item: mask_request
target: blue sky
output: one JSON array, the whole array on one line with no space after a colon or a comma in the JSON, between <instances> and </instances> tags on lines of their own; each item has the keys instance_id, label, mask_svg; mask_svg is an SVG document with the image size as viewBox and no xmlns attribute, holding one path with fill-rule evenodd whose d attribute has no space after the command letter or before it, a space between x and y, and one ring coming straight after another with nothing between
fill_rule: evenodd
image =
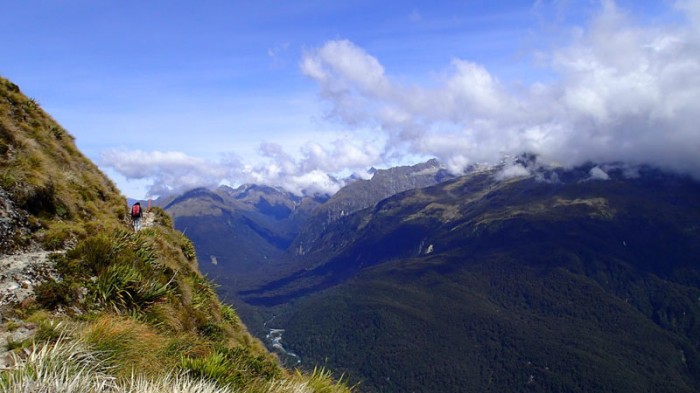
<instances>
[{"instance_id":1,"label":"blue sky","mask_svg":"<svg viewBox=\"0 0 700 393\"><path fill-rule=\"evenodd\" d=\"M589 160L648 163L697 175L700 171L700 138L695 107L700 98L699 1L616 1L566 0L544 1L293 1L131 1L27 0L0 2L2 47L0 74L14 82L75 136L79 148L113 178L124 193L132 197L181 191L189 187L254 182L278 185L295 192L332 192L343 184L336 179L375 167L412 163L436 156L455 173L472 163L496 164L505 156L529 150L556 164L573 165Z\"/></svg>"}]
</instances>

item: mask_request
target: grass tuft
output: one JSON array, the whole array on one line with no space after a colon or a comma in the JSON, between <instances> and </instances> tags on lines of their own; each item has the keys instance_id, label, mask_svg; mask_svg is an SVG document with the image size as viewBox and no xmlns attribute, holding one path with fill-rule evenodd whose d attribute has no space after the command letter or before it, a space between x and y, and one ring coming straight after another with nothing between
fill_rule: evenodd
<instances>
[{"instance_id":1,"label":"grass tuft","mask_svg":"<svg viewBox=\"0 0 700 393\"><path fill-rule=\"evenodd\" d=\"M87 344L98 352L105 363L112 367L114 374L123 377L131 376L133 370L137 370L145 375L154 376L173 368L175 360L164 356L167 342L154 328L129 318L105 315L86 326L80 334Z\"/></svg>"},{"instance_id":2,"label":"grass tuft","mask_svg":"<svg viewBox=\"0 0 700 393\"><path fill-rule=\"evenodd\" d=\"M43 392L82 393L107 391L114 387L115 378L108 374L104 364L99 361L92 351L88 350L81 342L75 341L71 342L61 337L54 343L41 346L34 346L26 359L21 359L13 353L14 360L16 367L0 375L0 391L8 393Z\"/></svg>"}]
</instances>

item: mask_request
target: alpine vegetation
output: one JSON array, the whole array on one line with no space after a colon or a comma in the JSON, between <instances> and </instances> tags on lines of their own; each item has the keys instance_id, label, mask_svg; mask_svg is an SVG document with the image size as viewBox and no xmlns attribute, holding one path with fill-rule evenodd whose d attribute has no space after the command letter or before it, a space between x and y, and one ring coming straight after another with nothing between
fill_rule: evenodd
<instances>
[{"instance_id":1,"label":"alpine vegetation","mask_svg":"<svg viewBox=\"0 0 700 393\"><path fill-rule=\"evenodd\" d=\"M82 340L72 340L65 335L54 342L33 346L31 350L18 355L13 353L14 366L0 375L0 392L7 393L47 392L76 393L91 393L95 392L114 393L235 393L250 392L283 393L344 392L348 389L332 383L329 372L317 370L308 378L298 374L286 379L274 380L264 383L254 389L250 388L239 389L223 386L209 379L197 378L186 373L177 373L163 374L153 378L134 372L126 378L116 378L113 374L113 370L104 359L109 358L105 353L91 349L89 344Z\"/></svg>"}]
</instances>

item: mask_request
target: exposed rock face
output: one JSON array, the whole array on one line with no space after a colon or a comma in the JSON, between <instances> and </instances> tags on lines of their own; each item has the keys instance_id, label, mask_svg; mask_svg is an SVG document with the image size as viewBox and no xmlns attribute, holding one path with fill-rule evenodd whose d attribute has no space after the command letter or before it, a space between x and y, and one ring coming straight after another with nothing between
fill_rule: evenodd
<instances>
[{"instance_id":1,"label":"exposed rock face","mask_svg":"<svg viewBox=\"0 0 700 393\"><path fill-rule=\"evenodd\" d=\"M55 274L53 266L48 260L49 252L44 251L12 255L0 256L0 307L12 303L20 303L30 296L34 295L34 287L51 275Z\"/></svg>"},{"instance_id":2,"label":"exposed rock face","mask_svg":"<svg viewBox=\"0 0 700 393\"><path fill-rule=\"evenodd\" d=\"M371 206L390 196L409 190L431 186L454 177L442 168L437 160L433 159L426 162L410 166L404 166L375 171L373 177L368 180L358 180L341 189L330 200L317 210L317 214L324 212L329 222L335 221L339 218Z\"/></svg>"},{"instance_id":3,"label":"exposed rock face","mask_svg":"<svg viewBox=\"0 0 700 393\"><path fill-rule=\"evenodd\" d=\"M26 212L21 209L17 209L14 203L10 198L6 191L0 188L0 254L9 254L29 245L28 241L30 230Z\"/></svg>"},{"instance_id":4,"label":"exposed rock face","mask_svg":"<svg viewBox=\"0 0 700 393\"><path fill-rule=\"evenodd\" d=\"M31 323L27 323L15 318L11 318L12 325L4 324L7 312L14 305L29 301L31 302L34 296L34 290L36 286L51 277L57 278L54 266L49 260L50 252L40 251L19 254L0 256L0 325L0 363L0 370L6 369L12 365L15 359L10 353L8 347L13 343L19 343L32 337L36 332L37 326ZM11 328L7 327L15 325Z\"/></svg>"}]
</instances>

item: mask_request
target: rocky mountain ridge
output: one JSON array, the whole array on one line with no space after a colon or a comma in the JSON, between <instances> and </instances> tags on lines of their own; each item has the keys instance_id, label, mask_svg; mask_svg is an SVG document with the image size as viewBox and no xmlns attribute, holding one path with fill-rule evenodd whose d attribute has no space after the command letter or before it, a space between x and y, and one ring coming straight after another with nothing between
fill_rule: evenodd
<instances>
[{"instance_id":1,"label":"rocky mountain ridge","mask_svg":"<svg viewBox=\"0 0 700 393\"><path fill-rule=\"evenodd\" d=\"M371 178L367 180L361 179L348 184L331 197L328 201L317 207L313 214L302 226L293 246L297 255L307 254L316 240L329 224L361 210L372 206L384 199L408 190L431 186L450 179L454 177L435 158L426 162L413 165L374 170Z\"/></svg>"}]
</instances>

